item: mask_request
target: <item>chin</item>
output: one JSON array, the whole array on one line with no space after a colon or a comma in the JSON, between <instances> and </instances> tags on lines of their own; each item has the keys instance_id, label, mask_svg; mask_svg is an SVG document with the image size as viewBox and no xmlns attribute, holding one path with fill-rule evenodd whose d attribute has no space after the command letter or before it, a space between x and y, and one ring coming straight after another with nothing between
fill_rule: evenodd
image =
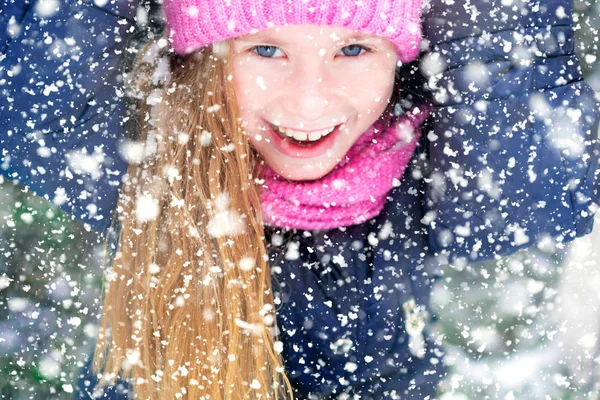
<instances>
[{"instance_id":1,"label":"chin","mask_svg":"<svg viewBox=\"0 0 600 400\"><path fill-rule=\"evenodd\" d=\"M336 164L322 168L308 168L296 167L292 168L289 166L279 166L271 167L275 171L279 173L283 177L289 180L294 181L303 181L316 180L322 178L330 172L335 168Z\"/></svg>"}]
</instances>

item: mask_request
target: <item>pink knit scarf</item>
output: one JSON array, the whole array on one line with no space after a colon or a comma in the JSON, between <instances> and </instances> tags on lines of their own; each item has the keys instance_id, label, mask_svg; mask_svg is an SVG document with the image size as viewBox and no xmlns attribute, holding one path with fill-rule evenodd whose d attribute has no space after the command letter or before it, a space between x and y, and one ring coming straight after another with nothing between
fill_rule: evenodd
<instances>
[{"instance_id":1,"label":"pink knit scarf","mask_svg":"<svg viewBox=\"0 0 600 400\"><path fill-rule=\"evenodd\" d=\"M337 228L361 223L379 214L385 205L387 193L394 187L395 182L401 178L420 137L420 126L429 114L430 109L413 108L384 131L385 122L378 121L358 139L341 162L329 173L320 179L309 181L291 181L281 177L269 167L265 167L261 176L265 180L262 193L262 205L265 224L270 226L308 230Z\"/></svg>"}]
</instances>

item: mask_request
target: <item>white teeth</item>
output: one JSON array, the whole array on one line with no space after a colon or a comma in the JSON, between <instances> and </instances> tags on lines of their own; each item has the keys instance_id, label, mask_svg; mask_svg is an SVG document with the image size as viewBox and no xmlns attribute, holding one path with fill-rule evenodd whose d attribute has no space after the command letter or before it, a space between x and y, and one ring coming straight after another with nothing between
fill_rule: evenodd
<instances>
[{"instance_id":1,"label":"white teeth","mask_svg":"<svg viewBox=\"0 0 600 400\"><path fill-rule=\"evenodd\" d=\"M303 141L307 140L308 136L307 133L303 132L294 132L293 135L294 140ZM288 132L289 134L289 131Z\"/></svg>"},{"instance_id":2,"label":"white teeth","mask_svg":"<svg viewBox=\"0 0 600 400\"><path fill-rule=\"evenodd\" d=\"M322 136L320 132L312 132L308 135L308 139L311 141L315 141L319 140Z\"/></svg>"},{"instance_id":3,"label":"white teeth","mask_svg":"<svg viewBox=\"0 0 600 400\"><path fill-rule=\"evenodd\" d=\"M316 131L308 133L299 131L295 131L291 129L286 129L281 127L275 126L275 127L280 133L284 134L288 137L293 138L298 141L316 141L326 136L332 132L336 127L331 128L321 131Z\"/></svg>"}]
</instances>

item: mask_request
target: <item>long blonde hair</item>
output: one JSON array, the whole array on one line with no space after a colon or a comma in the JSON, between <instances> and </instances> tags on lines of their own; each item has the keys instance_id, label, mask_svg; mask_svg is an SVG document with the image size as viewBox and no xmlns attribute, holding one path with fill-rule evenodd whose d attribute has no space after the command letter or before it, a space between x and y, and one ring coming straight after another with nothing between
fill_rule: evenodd
<instances>
[{"instance_id":1,"label":"long blonde hair","mask_svg":"<svg viewBox=\"0 0 600 400\"><path fill-rule=\"evenodd\" d=\"M221 56L214 45L182 58L168 52L162 39L148 43L138 55L130 91L138 98L135 134L139 143L145 143L145 156L130 165L124 178L117 209L119 226L118 247L112 267L106 274L107 289L104 302L104 311L94 359L94 373L103 372L101 384L113 384L117 376L131 379L136 399L166 399L177 398L204 399L293 398L291 385L284 372L277 335L276 315L260 205L260 186L254 183L258 158L241 131L231 77L231 49Z\"/></svg>"}]
</instances>

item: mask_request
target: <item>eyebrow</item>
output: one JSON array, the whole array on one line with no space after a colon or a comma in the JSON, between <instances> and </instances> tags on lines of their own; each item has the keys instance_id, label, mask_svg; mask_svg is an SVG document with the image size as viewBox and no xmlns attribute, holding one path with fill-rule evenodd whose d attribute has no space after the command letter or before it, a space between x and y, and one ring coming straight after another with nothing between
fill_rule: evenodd
<instances>
[{"instance_id":1,"label":"eyebrow","mask_svg":"<svg viewBox=\"0 0 600 400\"><path fill-rule=\"evenodd\" d=\"M356 40L354 41L371 40L377 40L381 39L379 37L375 37L368 35L366 35L361 32L356 32L351 35L347 37L345 41L349 41Z\"/></svg>"},{"instance_id":2,"label":"eyebrow","mask_svg":"<svg viewBox=\"0 0 600 400\"><path fill-rule=\"evenodd\" d=\"M261 32L253 34L249 34L242 36L233 38L235 42L253 42L268 43L280 46L290 44L287 42L279 39L273 36L268 36Z\"/></svg>"},{"instance_id":3,"label":"eyebrow","mask_svg":"<svg viewBox=\"0 0 600 400\"><path fill-rule=\"evenodd\" d=\"M253 34L249 34L242 36L234 38L235 41L260 42L272 43L272 44L280 46L288 45L289 42L282 40L278 38L274 35L270 35L262 31ZM365 35L361 32L355 32L344 38L340 38L336 43L340 42L343 43L351 43L354 41L378 41L381 39L378 37L374 37Z\"/></svg>"}]
</instances>

